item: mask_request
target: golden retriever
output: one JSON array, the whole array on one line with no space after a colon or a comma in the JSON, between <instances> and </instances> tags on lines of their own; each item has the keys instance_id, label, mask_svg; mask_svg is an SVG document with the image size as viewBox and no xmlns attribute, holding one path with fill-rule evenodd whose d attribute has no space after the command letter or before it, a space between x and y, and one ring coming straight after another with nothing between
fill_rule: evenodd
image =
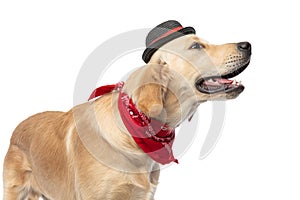
<instances>
[{"instance_id":1,"label":"golden retriever","mask_svg":"<svg viewBox=\"0 0 300 200\"><path fill-rule=\"evenodd\" d=\"M11 138L9 149L5 158L3 175L4 181L4 200L29 199L37 199L41 198L55 200L91 199L122 200L152 200L158 183L159 173L159 165L140 149L126 129L118 112L117 102L118 90L104 95L95 100L76 106L67 112L43 112L30 117L21 123L15 130ZM244 86L237 82L228 80L244 70L250 62L251 46L248 42L234 43L219 45L209 44L192 33L172 40L157 50L146 65L136 70L125 82L123 89L132 99L137 108L147 116L165 122L169 127L176 128L186 119L192 116L200 103L210 100L222 100L235 98L244 90Z\"/></svg>"}]
</instances>

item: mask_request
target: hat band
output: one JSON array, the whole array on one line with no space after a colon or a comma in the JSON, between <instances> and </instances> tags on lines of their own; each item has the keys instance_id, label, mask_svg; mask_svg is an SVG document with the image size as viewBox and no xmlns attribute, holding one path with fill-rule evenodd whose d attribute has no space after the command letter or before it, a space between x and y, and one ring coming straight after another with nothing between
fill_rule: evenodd
<instances>
[{"instance_id":1,"label":"hat band","mask_svg":"<svg viewBox=\"0 0 300 200\"><path fill-rule=\"evenodd\" d=\"M159 40L169 35L182 29L184 28L182 26L178 26L178 27L172 29L163 34L151 42L148 46L152 45L153 44Z\"/></svg>"}]
</instances>

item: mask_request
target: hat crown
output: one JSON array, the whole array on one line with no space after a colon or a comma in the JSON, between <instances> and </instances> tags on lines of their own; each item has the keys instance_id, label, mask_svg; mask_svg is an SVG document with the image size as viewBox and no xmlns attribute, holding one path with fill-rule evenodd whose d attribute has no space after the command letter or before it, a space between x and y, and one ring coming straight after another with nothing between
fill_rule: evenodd
<instances>
[{"instance_id":1,"label":"hat crown","mask_svg":"<svg viewBox=\"0 0 300 200\"><path fill-rule=\"evenodd\" d=\"M196 33L194 28L192 27L182 27L182 26L178 21L172 20L168 20L158 25L151 30L148 34L146 38L146 48L142 56L143 60L147 63L149 62L152 56L160 47L169 42L179 37L189 34L194 34Z\"/></svg>"},{"instance_id":2,"label":"hat crown","mask_svg":"<svg viewBox=\"0 0 300 200\"><path fill-rule=\"evenodd\" d=\"M158 25L149 32L146 39L146 46L148 47L154 40L158 38L162 35L173 29L178 27L182 27L182 26L178 21L174 20L168 20Z\"/></svg>"}]
</instances>

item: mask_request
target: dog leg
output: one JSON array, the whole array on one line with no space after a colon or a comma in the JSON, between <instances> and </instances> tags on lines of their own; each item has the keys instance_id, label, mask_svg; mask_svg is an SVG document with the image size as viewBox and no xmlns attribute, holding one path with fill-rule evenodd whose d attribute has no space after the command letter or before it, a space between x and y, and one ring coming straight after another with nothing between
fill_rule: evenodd
<instances>
[{"instance_id":1,"label":"dog leg","mask_svg":"<svg viewBox=\"0 0 300 200\"><path fill-rule=\"evenodd\" d=\"M40 197L42 196L38 193L31 190L28 195L28 200L39 200L39 196Z\"/></svg>"},{"instance_id":2,"label":"dog leg","mask_svg":"<svg viewBox=\"0 0 300 200\"><path fill-rule=\"evenodd\" d=\"M28 161L25 154L15 145L11 145L5 158L4 163L3 174L4 196L4 200L20 200L24 199L37 200L40 196L32 190L30 185L31 169Z\"/></svg>"}]
</instances>

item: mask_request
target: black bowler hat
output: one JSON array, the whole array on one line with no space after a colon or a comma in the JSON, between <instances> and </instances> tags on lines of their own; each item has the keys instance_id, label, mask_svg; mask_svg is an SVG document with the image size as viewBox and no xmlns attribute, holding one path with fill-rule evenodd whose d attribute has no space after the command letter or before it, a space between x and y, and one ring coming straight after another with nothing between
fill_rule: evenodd
<instances>
[{"instance_id":1,"label":"black bowler hat","mask_svg":"<svg viewBox=\"0 0 300 200\"><path fill-rule=\"evenodd\" d=\"M146 48L144 52L143 53L142 57L145 62L148 63L151 58L151 57L160 47L174 39L189 34L195 34L196 32L194 28L192 27L187 27L183 28L181 24L177 21L173 20L169 20L158 25L149 32L146 39Z\"/></svg>"}]
</instances>

